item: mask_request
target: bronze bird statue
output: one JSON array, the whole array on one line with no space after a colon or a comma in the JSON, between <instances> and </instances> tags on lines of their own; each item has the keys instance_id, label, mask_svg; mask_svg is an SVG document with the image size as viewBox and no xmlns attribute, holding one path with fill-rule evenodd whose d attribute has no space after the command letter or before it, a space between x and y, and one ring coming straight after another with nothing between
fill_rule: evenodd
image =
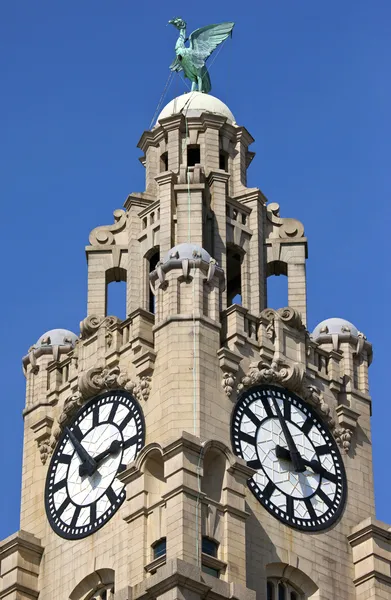
<instances>
[{"instance_id":1,"label":"bronze bird statue","mask_svg":"<svg viewBox=\"0 0 391 600\"><path fill-rule=\"evenodd\" d=\"M168 22L175 26L179 31L179 36L175 46L176 58L170 66L171 71L179 72L183 70L185 77L192 81L192 91L196 90L206 93L210 92L211 88L211 83L208 71L205 62L212 53L232 32L234 26L234 22L227 22L207 26L197 29L186 39L186 22L180 18L174 18ZM184 45L188 40L189 46Z\"/></svg>"}]
</instances>

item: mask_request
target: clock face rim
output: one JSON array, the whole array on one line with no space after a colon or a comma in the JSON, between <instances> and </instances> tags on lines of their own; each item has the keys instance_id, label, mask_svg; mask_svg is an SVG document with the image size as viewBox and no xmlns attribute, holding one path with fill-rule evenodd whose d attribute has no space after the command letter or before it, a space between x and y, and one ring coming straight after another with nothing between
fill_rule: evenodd
<instances>
[{"instance_id":1,"label":"clock face rim","mask_svg":"<svg viewBox=\"0 0 391 600\"><path fill-rule=\"evenodd\" d=\"M121 492L121 499L110 514L99 523L93 526L91 530L84 532L77 532L73 533L62 530L55 522L55 517L51 514L50 505L50 500L51 474L55 472L56 459L65 439L69 437L65 429L61 434L55 448L48 467L45 484L44 495L45 510L48 521L52 529L59 537L69 540L79 540L88 537L106 525L118 510L123 503L126 497L125 486ZM94 405L100 400L108 398L121 396L131 401L131 404L128 406L133 413L136 421L136 432L137 438L135 456L136 457L145 445L145 438L146 434L145 419L141 406L137 399L128 391L119 389L114 389L103 392L93 397L83 404L67 425L68 427L72 427L78 420L83 413L88 414L90 407ZM100 425L100 423L85 432L83 439L87 436L89 432ZM71 497L68 490L68 484L66 484L67 490L67 498ZM140 420L139 425L137 425L136 415ZM68 479L68 468L65 478ZM81 529L88 527L83 525ZM118 469L115 478L118 473Z\"/></svg>"},{"instance_id":2,"label":"clock face rim","mask_svg":"<svg viewBox=\"0 0 391 600\"><path fill-rule=\"evenodd\" d=\"M341 453L333 436L328 427L317 412L297 394L285 387L274 384L258 384L250 387L240 393L233 409L231 416L230 433L231 431L231 443L234 455L238 456L247 462L242 453L240 444L237 443L235 435L239 433L241 420L244 411L242 411L239 421L237 421L237 413L250 394L261 391L271 390L288 395L299 403L298 409L303 405L311 419L319 424L320 429L324 429L325 433L323 436L329 444L330 450L334 450L337 456L337 460L340 470L341 497L336 511L328 518L326 523L311 525L303 525L291 522L289 519L279 515L273 508L264 502L260 494L260 489L257 483L250 477L247 483L250 490L262 507L281 523L300 532L313 533L323 532L330 529L338 523L346 506L348 492L347 479L345 467ZM262 466L257 471L262 470L265 474L268 480L272 481L266 473ZM249 399L245 407L250 405L254 400ZM281 508L279 512L286 514ZM328 511L322 515L318 519L322 518ZM240 450L240 453L237 452L237 446ZM258 428L256 431L256 439L258 432ZM303 519L296 519L304 521Z\"/></svg>"}]
</instances>

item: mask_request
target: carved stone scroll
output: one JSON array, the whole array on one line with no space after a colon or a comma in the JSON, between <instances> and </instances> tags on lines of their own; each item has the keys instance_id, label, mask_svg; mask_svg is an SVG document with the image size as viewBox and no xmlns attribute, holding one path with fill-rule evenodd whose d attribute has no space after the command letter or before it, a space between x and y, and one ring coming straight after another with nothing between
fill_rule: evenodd
<instances>
[{"instance_id":1,"label":"carved stone scroll","mask_svg":"<svg viewBox=\"0 0 391 600\"><path fill-rule=\"evenodd\" d=\"M271 203L267 205L267 217L269 221L273 226L273 230L277 228L277 237L284 238L288 237L293 238L300 238L304 236L304 229L303 224L299 221L295 219L291 218L280 218L280 208L278 203Z\"/></svg>"},{"instance_id":2,"label":"carved stone scroll","mask_svg":"<svg viewBox=\"0 0 391 600\"><path fill-rule=\"evenodd\" d=\"M97 331L100 327L104 326L109 327L115 324L120 322L119 318L115 316L100 317L95 315L88 315L84 320L80 322L80 331L81 339L87 339Z\"/></svg>"},{"instance_id":3,"label":"carved stone scroll","mask_svg":"<svg viewBox=\"0 0 391 600\"><path fill-rule=\"evenodd\" d=\"M110 225L97 227L92 230L89 237L90 244L93 246L103 246L101 245L109 246L115 244L115 235L119 233L126 227L127 214L123 209L118 209L113 212L115 222Z\"/></svg>"}]
</instances>

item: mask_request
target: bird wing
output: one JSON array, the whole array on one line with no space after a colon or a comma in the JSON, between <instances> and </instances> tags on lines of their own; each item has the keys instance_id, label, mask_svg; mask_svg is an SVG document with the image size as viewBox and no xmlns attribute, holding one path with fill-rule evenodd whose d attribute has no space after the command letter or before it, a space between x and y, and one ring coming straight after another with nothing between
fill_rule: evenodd
<instances>
[{"instance_id":1,"label":"bird wing","mask_svg":"<svg viewBox=\"0 0 391 600\"><path fill-rule=\"evenodd\" d=\"M174 71L179 72L183 70L183 68L180 61L179 61L178 57L176 57L169 67L171 71Z\"/></svg>"},{"instance_id":2,"label":"bird wing","mask_svg":"<svg viewBox=\"0 0 391 600\"><path fill-rule=\"evenodd\" d=\"M206 60L217 47L221 43L231 34L234 26L234 22L225 22L223 23L210 25L196 30L189 36L189 42L192 53L192 58L196 67L201 68L204 64Z\"/></svg>"}]
</instances>

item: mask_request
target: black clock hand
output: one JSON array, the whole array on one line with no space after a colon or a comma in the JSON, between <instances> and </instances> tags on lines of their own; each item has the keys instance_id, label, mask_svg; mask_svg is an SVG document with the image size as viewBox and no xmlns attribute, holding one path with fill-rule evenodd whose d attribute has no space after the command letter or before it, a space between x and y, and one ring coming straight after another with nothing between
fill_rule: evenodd
<instances>
[{"instance_id":1,"label":"black clock hand","mask_svg":"<svg viewBox=\"0 0 391 600\"><path fill-rule=\"evenodd\" d=\"M321 464L318 460L314 459L309 461L302 457L301 458L301 462L305 465L310 467L315 473L320 475L330 481L334 482L337 480L336 475L327 471ZM277 445L275 450L277 458L285 460L291 460L290 451L286 448Z\"/></svg>"},{"instance_id":2,"label":"black clock hand","mask_svg":"<svg viewBox=\"0 0 391 600\"><path fill-rule=\"evenodd\" d=\"M272 401L278 418L286 441L287 443L291 459L293 463L295 471L300 472L306 471L300 454L298 450L284 418L281 412L280 408L276 399L272 397Z\"/></svg>"},{"instance_id":3,"label":"black clock hand","mask_svg":"<svg viewBox=\"0 0 391 600\"><path fill-rule=\"evenodd\" d=\"M121 449L123 444L120 440L114 440L111 444L109 448L95 456L94 460L97 464L99 467L99 463L110 454L115 454Z\"/></svg>"},{"instance_id":4,"label":"black clock hand","mask_svg":"<svg viewBox=\"0 0 391 600\"><path fill-rule=\"evenodd\" d=\"M90 455L78 440L72 431L66 426L65 430L69 437L75 450L79 457L82 461L82 463L79 467L79 475L82 476L86 474L91 475L96 468L96 464L94 459Z\"/></svg>"},{"instance_id":5,"label":"black clock hand","mask_svg":"<svg viewBox=\"0 0 391 600\"><path fill-rule=\"evenodd\" d=\"M110 447L93 458L95 466L91 467L88 464L84 463L79 467L79 474L81 477L86 474L90 476L94 474L98 468L100 462L110 454L114 454L120 450L122 446L122 442L115 440L111 443Z\"/></svg>"}]
</instances>

